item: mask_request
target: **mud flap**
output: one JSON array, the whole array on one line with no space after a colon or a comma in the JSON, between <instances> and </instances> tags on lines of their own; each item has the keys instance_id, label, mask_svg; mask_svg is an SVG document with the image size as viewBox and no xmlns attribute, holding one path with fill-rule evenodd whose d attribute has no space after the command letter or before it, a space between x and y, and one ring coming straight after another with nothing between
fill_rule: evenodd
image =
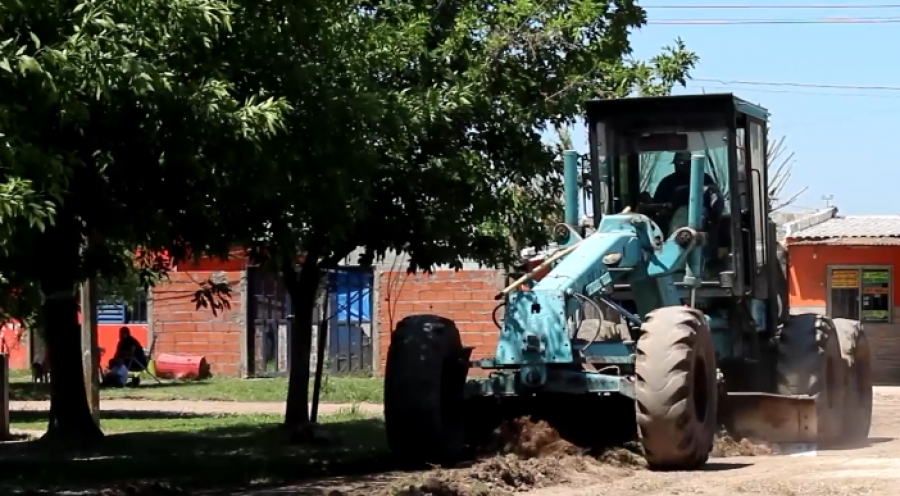
<instances>
[{"instance_id":1,"label":"mud flap","mask_svg":"<svg viewBox=\"0 0 900 496\"><path fill-rule=\"evenodd\" d=\"M732 436L774 444L793 443L816 443L818 430L815 398L807 396L786 396L773 394L729 392L720 407L720 422Z\"/></svg>"}]
</instances>

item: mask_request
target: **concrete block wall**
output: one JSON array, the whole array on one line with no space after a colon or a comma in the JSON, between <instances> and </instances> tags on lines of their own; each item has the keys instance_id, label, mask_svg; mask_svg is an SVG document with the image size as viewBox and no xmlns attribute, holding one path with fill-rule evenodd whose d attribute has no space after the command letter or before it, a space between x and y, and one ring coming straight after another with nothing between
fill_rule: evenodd
<instances>
[{"instance_id":1,"label":"concrete block wall","mask_svg":"<svg viewBox=\"0 0 900 496\"><path fill-rule=\"evenodd\" d=\"M186 355L201 355L207 357L213 375L238 376L242 367L242 342L245 335L245 306L246 280L244 271L223 272L219 271L187 271L170 273L169 281L154 288L148 310L149 317L148 328L153 354L172 353ZM226 279L231 289L230 308L214 316L209 308L198 309L192 300L201 283L211 277Z\"/></svg>"}]
</instances>

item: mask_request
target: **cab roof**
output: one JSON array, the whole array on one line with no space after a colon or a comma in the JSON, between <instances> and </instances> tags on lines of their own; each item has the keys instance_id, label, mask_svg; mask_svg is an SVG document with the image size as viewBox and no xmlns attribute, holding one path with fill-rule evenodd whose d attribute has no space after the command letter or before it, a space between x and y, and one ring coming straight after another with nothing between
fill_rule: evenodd
<instances>
[{"instance_id":1,"label":"cab roof","mask_svg":"<svg viewBox=\"0 0 900 496\"><path fill-rule=\"evenodd\" d=\"M717 125L725 125L745 116L767 121L770 115L767 109L739 98L730 93L687 95L590 100L586 104L587 115L590 122L608 122L614 124L618 123L628 125L650 124L658 120L665 121L674 119L692 122L702 121Z\"/></svg>"}]
</instances>

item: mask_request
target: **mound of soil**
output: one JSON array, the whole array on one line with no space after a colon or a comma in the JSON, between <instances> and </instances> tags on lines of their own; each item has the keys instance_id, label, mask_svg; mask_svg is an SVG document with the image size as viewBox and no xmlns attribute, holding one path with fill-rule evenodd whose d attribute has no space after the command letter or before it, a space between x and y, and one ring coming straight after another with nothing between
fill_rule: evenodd
<instances>
[{"instance_id":1,"label":"mound of soil","mask_svg":"<svg viewBox=\"0 0 900 496\"><path fill-rule=\"evenodd\" d=\"M109 487L103 489L98 492L98 496L186 496L190 494L187 490L181 488L164 482L150 482L148 483L139 483Z\"/></svg>"},{"instance_id":2,"label":"mound of soil","mask_svg":"<svg viewBox=\"0 0 900 496\"><path fill-rule=\"evenodd\" d=\"M489 496L493 493L489 488L485 487L478 487L471 483L457 481L443 480L439 478L431 478L421 484L412 485L395 493L398 496ZM504 493L493 492L495 494L499 495Z\"/></svg>"},{"instance_id":3,"label":"mound of soil","mask_svg":"<svg viewBox=\"0 0 900 496\"><path fill-rule=\"evenodd\" d=\"M589 462L584 450L561 438L558 432L548 423L523 417L503 423L493 434L493 442L488 453L471 467L439 471L423 482L411 485L397 493L402 496L481 496L510 494L568 482L570 474L584 469Z\"/></svg>"},{"instance_id":4,"label":"mound of soil","mask_svg":"<svg viewBox=\"0 0 900 496\"><path fill-rule=\"evenodd\" d=\"M568 455L577 456L585 454L584 450L561 438L560 434L547 422L542 420L536 422L526 416L517 419L505 422L494 431L494 452L502 454L512 454L525 459L530 458L553 457Z\"/></svg>"},{"instance_id":5,"label":"mound of soil","mask_svg":"<svg viewBox=\"0 0 900 496\"><path fill-rule=\"evenodd\" d=\"M521 458L513 454L507 454L485 459L468 468L440 471L423 482L410 485L397 493L401 496L473 496L506 495L569 482L568 474L584 468L585 461L579 458L566 456L559 458Z\"/></svg>"},{"instance_id":6,"label":"mound of soil","mask_svg":"<svg viewBox=\"0 0 900 496\"><path fill-rule=\"evenodd\" d=\"M606 449L595 456L596 461L602 464L619 468L634 469L643 469L647 467L646 460L642 454L640 446L636 443L630 443L624 446Z\"/></svg>"},{"instance_id":7,"label":"mound of soil","mask_svg":"<svg viewBox=\"0 0 900 496\"><path fill-rule=\"evenodd\" d=\"M532 490L566 484L578 484L586 481L595 482L597 478L627 476L631 470L646 467L645 462L636 445L615 448L596 453L591 453L562 438L556 429L546 421L537 421L524 417L502 423L494 432L492 446L474 465L452 469L434 470L392 486L391 494L398 496L507 496ZM373 496L370 491L357 496ZM339 493L332 496L344 496L352 493Z\"/></svg>"},{"instance_id":8,"label":"mound of soil","mask_svg":"<svg viewBox=\"0 0 900 496\"><path fill-rule=\"evenodd\" d=\"M717 458L743 456L763 456L772 454L771 448L764 444L756 442L746 438L738 440L727 434L721 434L715 438L712 451L710 456Z\"/></svg>"}]
</instances>

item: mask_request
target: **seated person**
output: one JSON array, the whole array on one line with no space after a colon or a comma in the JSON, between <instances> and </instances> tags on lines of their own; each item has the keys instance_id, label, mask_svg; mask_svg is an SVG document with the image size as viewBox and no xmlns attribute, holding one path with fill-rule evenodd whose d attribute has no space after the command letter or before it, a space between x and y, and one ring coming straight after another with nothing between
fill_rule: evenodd
<instances>
[{"instance_id":1,"label":"seated person","mask_svg":"<svg viewBox=\"0 0 900 496\"><path fill-rule=\"evenodd\" d=\"M123 360L114 358L110 362L108 371L103 375L102 385L110 387L125 387L128 382L128 369L124 364Z\"/></svg>"},{"instance_id":2,"label":"seated person","mask_svg":"<svg viewBox=\"0 0 900 496\"><path fill-rule=\"evenodd\" d=\"M119 331L119 339L114 357L110 361L110 368L112 368L112 364L115 360L119 360L126 365L128 370L133 371L140 371L147 367L147 359L142 345L132 336L129 327L121 327Z\"/></svg>"},{"instance_id":3,"label":"seated person","mask_svg":"<svg viewBox=\"0 0 900 496\"><path fill-rule=\"evenodd\" d=\"M673 160L674 172L661 180L653 196L653 203L675 203L676 193L680 188L689 187L690 181L691 157L691 152L680 151L675 153ZM704 173L704 186L715 186L715 181L708 173Z\"/></svg>"}]
</instances>

